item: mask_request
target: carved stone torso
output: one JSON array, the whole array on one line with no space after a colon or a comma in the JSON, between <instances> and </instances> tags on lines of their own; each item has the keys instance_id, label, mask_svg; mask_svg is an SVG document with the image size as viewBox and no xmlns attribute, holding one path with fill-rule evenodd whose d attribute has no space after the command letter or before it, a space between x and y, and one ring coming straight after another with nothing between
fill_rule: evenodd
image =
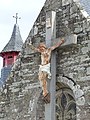
<instances>
[{"instance_id":1,"label":"carved stone torso","mask_svg":"<svg viewBox=\"0 0 90 120\"><path fill-rule=\"evenodd\" d=\"M49 63L50 61L51 56L51 52L50 48L45 50L43 51L45 52L41 52L41 65L45 65Z\"/></svg>"}]
</instances>

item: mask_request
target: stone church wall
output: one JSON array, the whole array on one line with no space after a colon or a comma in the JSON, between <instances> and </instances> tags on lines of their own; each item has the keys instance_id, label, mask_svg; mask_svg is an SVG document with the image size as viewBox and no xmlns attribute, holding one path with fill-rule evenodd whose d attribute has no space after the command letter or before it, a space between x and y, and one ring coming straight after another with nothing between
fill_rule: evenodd
<instances>
[{"instance_id":1,"label":"stone church wall","mask_svg":"<svg viewBox=\"0 0 90 120\"><path fill-rule=\"evenodd\" d=\"M79 108L77 115L77 120L89 120L90 116L90 63L90 23L89 19L86 19L81 11L82 7L77 3L73 2L73 0L69 0L61 2L61 0L46 0L45 4L35 22L23 46L22 50L17 59L15 64L14 64L10 75L7 80L5 85L0 89L0 120L43 120L45 119L44 112L45 112L44 103L42 100L42 92L38 79L38 70L40 62L40 54L33 51L31 49L28 45L30 41L30 39L32 39L33 45L36 46L41 42L45 42L45 34L46 30L45 29L46 11L51 10L55 10L56 12L56 37L64 37L71 34L76 34L77 36L77 44L58 48L57 51L57 82L61 82L60 78L63 74L71 78L77 83L79 84L81 88L84 92L85 100L85 104L77 107Z\"/></svg>"}]
</instances>

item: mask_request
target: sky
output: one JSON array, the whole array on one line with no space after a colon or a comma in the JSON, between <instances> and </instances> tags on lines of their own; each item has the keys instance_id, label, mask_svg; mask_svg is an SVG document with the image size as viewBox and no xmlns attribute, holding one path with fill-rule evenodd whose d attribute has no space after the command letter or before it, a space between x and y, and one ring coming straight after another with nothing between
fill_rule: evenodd
<instances>
[{"instance_id":1,"label":"sky","mask_svg":"<svg viewBox=\"0 0 90 120\"><path fill-rule=\"evenodd\" d=\"M10 39L13 29L15 22L15 18L12 17L15 16L17 12L18 13L18 17L20 17L22 18L18 20L18 23L20 31L23 41L24 43L34 23L40 12L40 11L42 8L46 0L0 0L0 53L2 50L3 49ZM2 62L2 58L0 56L0 76L1 74Z\"/></svg>"}]
</instances>

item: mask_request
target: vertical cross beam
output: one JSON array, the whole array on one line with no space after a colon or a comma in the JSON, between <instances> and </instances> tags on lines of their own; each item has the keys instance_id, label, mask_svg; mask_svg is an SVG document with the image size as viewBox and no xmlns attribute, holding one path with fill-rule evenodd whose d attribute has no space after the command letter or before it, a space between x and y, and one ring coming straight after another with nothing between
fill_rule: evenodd
<instances>
[{"instance_id":1,"label":"vertical cross beam","mask_svg":"<svg viewBox=\"0 0 90 120\"><path fill-rule=\"evenodd\" d=\"M56 58L55 51L52 52L51 61L51 73L52 77L51 80L48 81L49 86L48 87L50 94L50 103L49 104L45 104L45 120L55 120L56 117L55 112L55 105L56 107L55 101L56 87ZM47 47L50 47L53 41L52 41L55 37L56 39L56 12L54 11L48 11L46 14L46 43Z\"/></svg>"}]
</instances>

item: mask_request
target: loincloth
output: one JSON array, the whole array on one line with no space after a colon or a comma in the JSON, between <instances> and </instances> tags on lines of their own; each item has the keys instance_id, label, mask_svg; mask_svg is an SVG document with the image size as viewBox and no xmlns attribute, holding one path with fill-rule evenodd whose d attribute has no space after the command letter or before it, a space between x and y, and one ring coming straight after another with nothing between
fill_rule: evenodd
<instances>
[{"instance_id":1,"label":"loincloth","mask_svg":"<svg viewBox=\"0 0 90 120\"><path fill-rule=\"evenodd\" d=\"M49 80L51 77L50 67L50 63L49 63L45 65L40 65L39 70L39 72L46 72L48 75Z\"/></svg>"}]
</instances>

